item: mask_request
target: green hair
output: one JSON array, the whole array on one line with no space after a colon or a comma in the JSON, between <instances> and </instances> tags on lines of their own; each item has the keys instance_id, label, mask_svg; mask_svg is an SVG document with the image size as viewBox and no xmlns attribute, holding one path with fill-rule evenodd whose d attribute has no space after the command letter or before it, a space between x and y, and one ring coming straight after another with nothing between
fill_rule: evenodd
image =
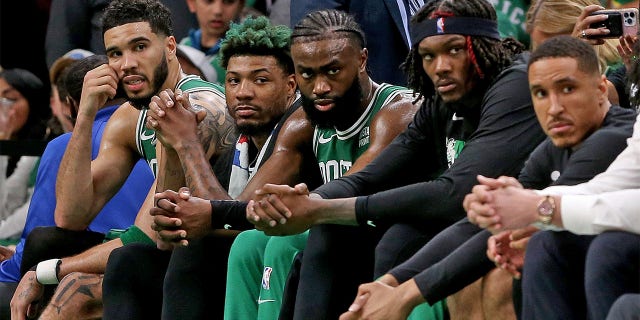
<instances>
[{"instance_id":1,"label":"green hair","mask_svg":"<svg viewBox=\"0 0 640 320\"><path fill-rule=\"evenodd\" d=\"M230 58L237 55L248 55L273 56L288 74L294 73L293 63L290 52L290 42L291 30L287 27L283 25L273 26L267 17L261 16L256 18L249 17L243 22L239 24L233 23L230 28L226 33L225 39L222 41L219 55L222 68L226 69Z\"/></svg>"}]
</instances>

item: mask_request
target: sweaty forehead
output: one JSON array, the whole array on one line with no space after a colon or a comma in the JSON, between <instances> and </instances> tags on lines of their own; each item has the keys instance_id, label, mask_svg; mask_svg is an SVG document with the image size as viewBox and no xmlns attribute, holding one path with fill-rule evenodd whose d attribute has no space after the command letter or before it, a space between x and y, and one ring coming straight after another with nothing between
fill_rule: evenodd
<instances>
[{"instance_id":1,"label":"sweaty forehead","mask_svg":"<svg viewBox=\"0 0 640 320\"><path fill-rule=\"evenodd\" d=\"M133 22L114 27L106 31L104 35L104 40L106 49L109 50L111 46L122 46L136 39L145 38L149 40L155 39L155 35L152 30L148 22Z\"/></svg>"},{"instance_id":2,"label":"sweaty forehead","mask_svg":"<svg viewBox=\"0 0 640 320\"><path fill-rule=\"evenodd\" d=\"M314 41L296 42L291 45L291 52L294 63L298 64L301 63L308 64L306 63L320 64L343 57L348 54L354 52L355 48L349 38L343 37L338 38L331 38Z\"/></svg>"}]
</instances>

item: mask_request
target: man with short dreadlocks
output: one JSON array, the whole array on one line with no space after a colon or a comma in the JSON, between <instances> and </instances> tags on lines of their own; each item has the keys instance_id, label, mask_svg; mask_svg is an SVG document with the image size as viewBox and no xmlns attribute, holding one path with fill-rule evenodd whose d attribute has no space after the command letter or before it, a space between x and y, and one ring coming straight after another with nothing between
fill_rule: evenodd
<instances>
[{"instance_id":1,"label":"man with short dreadlocks","mask_svg":"<svg viewBox=\"0 0 640 320\"><path fill-rule=\"evenodd\" d=\"M534 113L528 88L525 55L521 55L523 46L512 39L499 39L494 8L485 0L459 1L438 0L427 3L412 19L410 32L413 46L404 66L409 75L408 85L425 98L410 126L366 167L354 174L332 181L309 193L304 186L290 187L267 185L257 192L268 196L248 206L248 216L261 229L270 234L293 234L311 227L311 234L304 253L294 315L295 319L334 319L348 308L357 290L357 286L341 284L346 279L361 278L373 268L375 279L408 258L429 239L446 227L465 216L461 201L474 185L478 174L492 177L519 173L530 152L545 138ZM350 233L337 235L330 232L316 233L317 229L328 224L358 225ZM372 241L365 247L355 240L365 238L362 227L368 227L371 234L386 230L379 242ZM349 253L375 250L375 266L363 260L349 259ZM282 217L287 221L271 227L268 222ZM459 230L462 241L470 236ZM328 292L327 297L319 296L318 292Z\"/></svg>"}]
</instances>

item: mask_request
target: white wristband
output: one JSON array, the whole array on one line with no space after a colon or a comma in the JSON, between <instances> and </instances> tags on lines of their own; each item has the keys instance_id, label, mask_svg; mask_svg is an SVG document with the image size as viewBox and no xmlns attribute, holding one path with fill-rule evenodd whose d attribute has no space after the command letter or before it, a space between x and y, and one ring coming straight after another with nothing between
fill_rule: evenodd
<instances>
[{"instance_id":1,"label":"white wristband","mask_svg":"<svg viewBox=\"0 0 640 320\"><path fill-rule=\"evenodd\" d=\"M61 262L61 259L52 259L44 261L38 263L36 269L36 278L39 283L44 285L51 284L58 284L59 282L57 275L58 266Z\"/></svg>"}]
</instances>

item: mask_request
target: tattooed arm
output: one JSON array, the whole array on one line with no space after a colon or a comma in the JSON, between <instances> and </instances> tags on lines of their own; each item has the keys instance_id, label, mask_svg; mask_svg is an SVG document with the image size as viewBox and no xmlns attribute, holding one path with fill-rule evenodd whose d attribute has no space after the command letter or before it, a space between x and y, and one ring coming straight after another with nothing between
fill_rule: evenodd
<instances>
[{"instance_id":1,"label":"tattooed arm","mask_svg":"<svg viewBox=\"0 0 640 320\"><path fill-rule=\"evenodd\" d=\"M201 161L202 157L197 157L198 151L194 150L197 146L191 146L185 145L185 148L176 151L179 155L187 186L191 189L191 193L206 199L228 199L229 197L224 188L220 185L211 168L209 159L215 159L230 148L234 147L237 136L235 123L228 111L224 97L221 98L209 92L202 91L190 94L190 100L194 102L193 106L197 109L203 108L207 113L206 117L199 123L198 130L198 137L200 137L200 146L204 148L205 160L203 164Z\"/></svg>"},{"instance_id":2,"label":"tattooed arm","mask_svg":"<svg viewBox=\"0 0 640 320\"><path fill-rule=\"evenodd\" d=\"M102 289L103 275L77 272L68 275L61 281L53 296L41 315L40 319L99 319L102 315Z\"/></svg>"},{"instance_id":3,"label":"tattooed arm","mask_svg":"<svg viewBox=\"0 0 640 320\"><path fill-rule=\"evenodd\" d=\"M187 100L179 91L174 97L173 92L167 90L152 99L147 125L156 130L159 142L158 147L161 154L159 158L158 191L170 189L176 190L186 184L196 196L209 199L229 199L228 194L218 181L212 171L209 160L214 159L224 152L234 144L236 137L235 125L227 110L225 101L223 96L209 91L199 91L190 93Z\"/></svg>"}]
</instances>

